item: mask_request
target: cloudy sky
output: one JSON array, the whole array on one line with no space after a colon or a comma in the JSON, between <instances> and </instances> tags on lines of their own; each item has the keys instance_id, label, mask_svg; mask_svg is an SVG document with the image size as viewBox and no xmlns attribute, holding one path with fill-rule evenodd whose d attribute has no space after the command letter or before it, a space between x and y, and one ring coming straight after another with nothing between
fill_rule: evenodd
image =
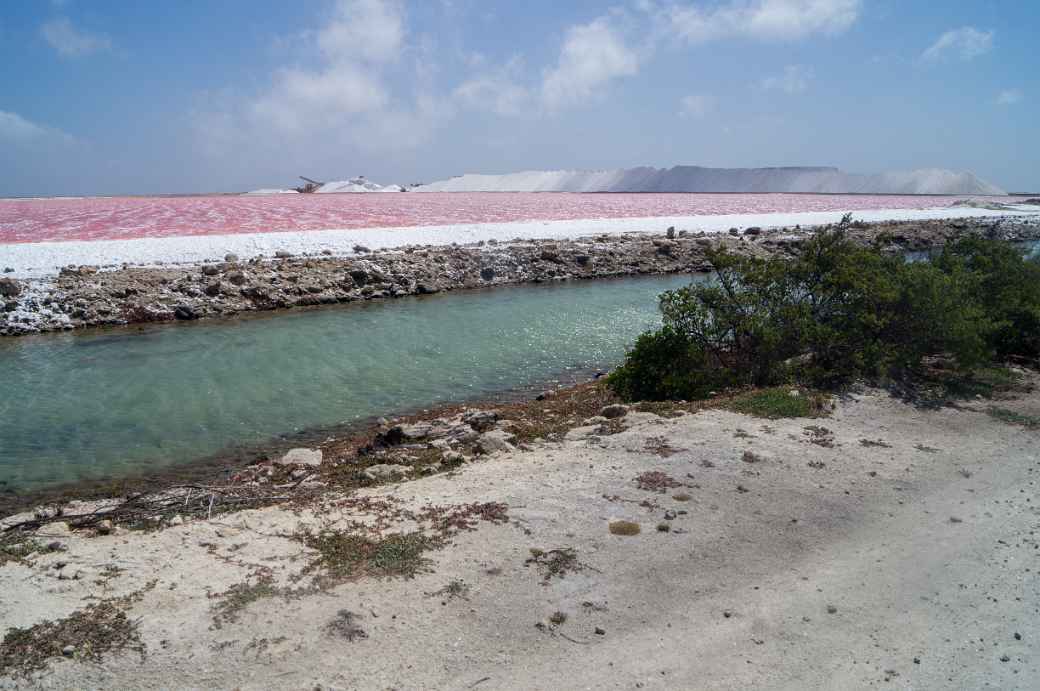
<instances>
[{"instance_id":1,"label":"cloudy sky","mask_svg":"<svg viewBox=\"0 0 1040 691\"><path fill-rule=\"evenodd\" d=\"M1034 43L1040 3L1009 0L594 0L395 0L115 2L9 1L0 5L0 195L231 191L293 184L296 175L337 180L360 173L383 183L428 181L468 172L690 164L714 166L835 165L856 173L932 166L968 170L1008 190L1040 191L1040 56Z\"/></svg>"}]
</instances>

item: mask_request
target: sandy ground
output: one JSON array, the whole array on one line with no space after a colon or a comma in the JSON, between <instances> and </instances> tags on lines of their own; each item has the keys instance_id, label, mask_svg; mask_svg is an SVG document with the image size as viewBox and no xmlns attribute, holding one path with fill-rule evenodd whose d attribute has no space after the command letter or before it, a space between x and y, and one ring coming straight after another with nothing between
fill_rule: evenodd
<instances>
[{"instance_id":1,"label":"sandy ground","mask_svg":"<svg viewBox=\"0 0 1040 691\"><path fill-rule=\"evenodd\" d=\"M26 626L82 608L87 597L124 595L157 581L130 610L140 625L148 656L124 653L99 664L60 658L32 681L3 679L0 687L82 688L401 689L619 688L623 689L868 688L1030 689L1040 687L1040 589L1036 482L1040 473L1039 434L987 416L984 401L958 410L922 411L870 390L838 402L832 418L767 421L716 410L670 418L631 412L619 434L597 437L580 428L563 441L488 457L461 470L369 491L372 496L399 498L407 507L491 500L509 505L509 524L483 523L432 556L432 571L411 580L358 580L306 598L256 601L235 621L215 628L212 594L224 591L261 564L282 579L300 571L309 551L278 533L359 518L331 505L317 512L272 508L176 526L160 532L67 537L68 550L0 568L0 627ZM585 569L545 581L538 565L525 565L532 549L573 548ZM324 628L340 609L353 611L368 637L347 641ZM639 489L634 478L647 471L662 471L684 486L661 493ZM1000 405L1034 415L1040 412L1040 392ZM636 521L643 531L635 536L612 535L607 525L616 518ZM463 598L434 594L456 578L469 586ZM568 615L562 625L548 623L556 610ZM124 570L114 577L98 577L111 565ZM746 449L762 457L752 464L742 459ZM652 451L664 447L678 451L666 457Z\"/></svg>"}]
</instances>

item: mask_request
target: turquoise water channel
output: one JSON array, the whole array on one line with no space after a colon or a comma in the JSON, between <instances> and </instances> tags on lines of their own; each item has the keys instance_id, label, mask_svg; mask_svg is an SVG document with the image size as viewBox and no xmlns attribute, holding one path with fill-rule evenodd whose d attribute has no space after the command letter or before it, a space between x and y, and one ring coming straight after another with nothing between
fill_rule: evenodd
<instances>
[{"instance_id":1,"label":"turquoise water channel","mask_svg":"<svg viewBox=\"0 0 1040 691\"><path fill-rule=\"evenodd\" d=\"M291 312L231 320L85 333L66 333L0 340L0 489L23 491L58 483L139 474L217 454L233 448L261 445L284 436L450 401L477 399L616 364L640 332L659 323L656 295L689 282L690 277L668 276L510 287Z\"/></svg>"}]
</instances>

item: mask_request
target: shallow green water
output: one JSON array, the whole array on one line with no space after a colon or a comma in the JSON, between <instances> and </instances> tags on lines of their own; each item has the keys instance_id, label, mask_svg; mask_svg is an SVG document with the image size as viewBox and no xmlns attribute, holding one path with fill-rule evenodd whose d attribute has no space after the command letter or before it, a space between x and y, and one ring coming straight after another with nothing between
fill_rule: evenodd
<instances>
[{"instance_id":1,"label":"shallow green water","mask_svg":"<svg viewBox=\"0 0 1040 691\"><path fill-rule=\"evenodd\" d=\"M277 314L265 317L88 334L59 334L0 341L0 480L7 489L23 490L88 478L126 475L209 456L234 446L262 444L276 437L452 400L477 398L546 381L566 373L614 365L641 331L659 322L655 298L661 291L688 283L689 277L672 276L513 287Z\"/></svg>"}]
</instances>

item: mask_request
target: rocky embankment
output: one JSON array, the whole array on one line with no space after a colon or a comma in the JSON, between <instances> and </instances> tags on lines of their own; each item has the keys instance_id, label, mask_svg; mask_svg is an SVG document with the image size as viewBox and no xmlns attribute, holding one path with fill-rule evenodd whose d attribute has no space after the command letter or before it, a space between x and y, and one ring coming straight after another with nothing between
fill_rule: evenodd
<instances>
[{"instance_id":1,"label":"rocky embankment","mask_svg":"<svg viewBox=\"0 0 1040 691\"><path fill-rule=\"evenodd\" d=\"M229 253L222 262L186 266L136 267L69 266L54 278L25 281L0 277L0 336L78 328L221 317L247 312L333 304L508 284L701 271L706 268L705 249L721 244L737 252L756 254L793 253L813 229L762 229L753 227L717 234L671 229L661 234L600 235L571 241L517 241L509 244L490 242L466 246L409 246L375 254L358 245L350 257L277 255L273 258L257 257L243 261ZM966 234L996 234L1008 240L1040 239L1040 226L1030 222L957 220L852 224L852 237L892 252L927 250Z\"/></svg>"}]
</instances>

